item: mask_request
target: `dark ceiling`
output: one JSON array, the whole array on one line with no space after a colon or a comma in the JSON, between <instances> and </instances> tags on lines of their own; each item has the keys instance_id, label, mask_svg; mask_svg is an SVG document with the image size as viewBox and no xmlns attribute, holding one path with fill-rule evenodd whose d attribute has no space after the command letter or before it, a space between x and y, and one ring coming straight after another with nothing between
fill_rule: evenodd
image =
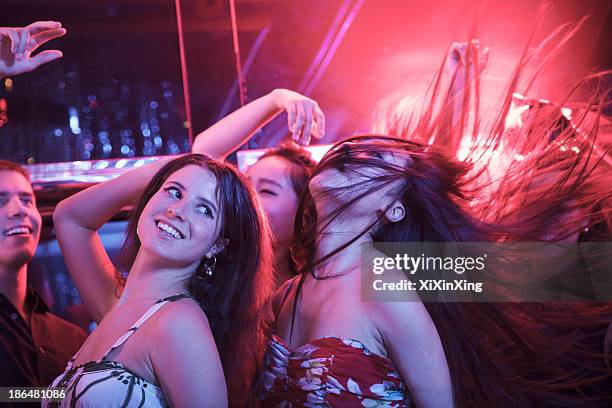
<instances>
[{"instance_id":1,"label":"dark ceiling","mask_svg":"<svg viewBox=\"0 0 612 408\"><path fill-rule=\"evenodd\" d=\"M497 95L535 20L537 6L530 0L480 2L469 0L426 2L407 0L237 0L236 5L242 61L249 69L246 75L247 101L256 98L276 87L309 90L309 94L320 102L328 117L328 141L355 131L369 130L373 112L381 100L421 91L441 62L445 50L452 40L464 40L475 27L483 43L492 47L492 65L489 72L491 94ZM132 79L142 77L173 77L180 82L180 63L178 56L174 0L57 0L53 1L3 0L1 25L23 25L38 19L61 20L70 33L55 45L64 50L63 68L75 61L95 61L82 70L97 70L96 75ZM235 63L232 45L228 1L212 0L181 0L194 131L198 132L238 105L238 94L231 89L235 83ZM566 21L574 21L591 12L591 18L556 65L556 70L538 91L540 96L553 99L595 65L610 68L610 2L606 0L560 0L555 2L540 35ZM273 145L282 135L283 120L279 120L258 137L255 146Z\"/></svg>"}]
</instances>

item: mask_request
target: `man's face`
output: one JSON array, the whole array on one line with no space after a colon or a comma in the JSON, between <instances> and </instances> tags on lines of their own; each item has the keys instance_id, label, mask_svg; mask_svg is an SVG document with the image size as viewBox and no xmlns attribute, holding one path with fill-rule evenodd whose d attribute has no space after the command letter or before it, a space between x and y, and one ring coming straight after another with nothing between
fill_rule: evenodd
<instances>
[{"instance_id":1,"label":"man's face","mask_svg":"<svg viewBox=\"0 0 612 408\"><path fill-rule=\"evenodd\" d=\"M0 175L0 265L10 267L21 267L33 257L40 238L41 216L36 206L35 197L30 182L21 174L15 171L10 171L1 170Z\"/></svg>"}]
</instances>

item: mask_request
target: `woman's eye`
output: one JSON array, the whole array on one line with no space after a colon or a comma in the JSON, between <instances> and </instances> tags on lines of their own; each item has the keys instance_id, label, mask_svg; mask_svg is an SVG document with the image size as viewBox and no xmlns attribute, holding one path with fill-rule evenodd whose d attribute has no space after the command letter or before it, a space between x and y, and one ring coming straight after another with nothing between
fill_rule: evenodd
<instances>
[{"instance_id":1,"label":"woman's eye","mask_svg":"<svg viewBox=\"0 0 612 408\"><path fill-rule=\"evenodd\" d=\"M201 214L205 215L211 218L213 218L213 214L212 211L208 206L204 205L199 205L196 207L196 211Z\"/></svg>"},{"instance_id":2,"label":"woman's eye","mask_svg":"<svg viewBox=\"0 0 612 408\"><path fill-rule=\"evenodd\" d=\"M267 189L263 189L258 192L261 194L270 195L274 196L278 196L279 195L275 192Z\"/></svg>"},{"instance_id":3,"label":"woman's eye","mask_svg":"<svg viewBox=\"0 0 612 408\"><path fill-rule=\"evenodd\" d=\"M27 206L29 206L33 204L33 200L30 198L22 198L22 203Z\"/></svg>"},{"instance_id":4,"label":"woman's eye","mask_svg":"<svg viewBox=\"0 0 612 408\"><path fill-rule=\"evenodd\" d=\"M174 198L179 199L181 198L181 191L176 188L172 187L169 187L164 190L169 194L167 195L169 195Z\"/></svg>"}]
</instances>

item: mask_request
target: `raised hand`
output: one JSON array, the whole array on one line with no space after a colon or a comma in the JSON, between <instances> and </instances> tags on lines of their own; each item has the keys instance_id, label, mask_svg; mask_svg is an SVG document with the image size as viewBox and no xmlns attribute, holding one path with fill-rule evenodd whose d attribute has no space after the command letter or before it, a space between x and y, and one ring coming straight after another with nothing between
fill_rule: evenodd
<instances>
[{"instance_id":1,"label":"raised hand","mask_svg":"<svg viewBox=\"0 0 612 408\"><path fill-rule=\"evenodd\" d=\"M468 69L468 82L474 79L476 73L480 74L488 64L489 61L490 49L487 47L481 50L479 40L474 39L469 42L453 42L450 48L447 59L447 67L451 75L456 75L456 79L460 81L464 81L465 70ZM477 72L475 69L477 66Z\"/></svg>"},{"instance_id":2,"label":"raised hand","mask_svg":"<svg viewBox=\"0 0 612 408\"><path fill-rule=\"evenodd\" d=\"M287 112L288 127L292 134L292 139L300 144L307 145L310 143L311 137L322 138L325 134L325 117L317 102L296 92L285 89L277 89L273 91L273 98L278 108Z\"/></svg>"},{"instance_id":3,"label":"raised hand","mask_svg":"<svg viewBox=\"0 0 612 408\"><path fill-rule=\"evenodd\" d=\"M31 55L38 47L55 38L61 37L66 34L66 29L62 28L61 23L52 21L39 21L24 27L0 27L0 77L12 76L32 71L39 66L59 58L63 55L61 51L57 50L46 50L41 52L34 56Z\"/></svg>"}]
</instances>

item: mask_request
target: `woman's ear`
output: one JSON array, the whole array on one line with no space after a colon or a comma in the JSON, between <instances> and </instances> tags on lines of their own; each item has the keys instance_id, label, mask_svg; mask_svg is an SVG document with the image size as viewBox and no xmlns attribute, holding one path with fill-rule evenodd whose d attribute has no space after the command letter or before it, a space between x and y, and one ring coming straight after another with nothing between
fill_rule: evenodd
<instances>
[{"instance_id":1,"label":"woman's ear","mask_svg":"<svg viewBox=\"0 0 612 408\"><path fill-rule=\"evenodd\" d=\"M388 208L385 213L385 218L390 222L395 223L401 221L406 215L406 210L403 204L399 200L395 200Z\"/></svg>"},{"instance_id":2,"label":"woman's ear","mask_svg":"<svg viewBox=\"0 0 612 408\"><path fill-rule=\"evenodd\" d=\"M210 249L205 255L209 259L218 254L229 244L230 240L226 238L219 238L217 241Z\"/></svg>"}]
</instances>

